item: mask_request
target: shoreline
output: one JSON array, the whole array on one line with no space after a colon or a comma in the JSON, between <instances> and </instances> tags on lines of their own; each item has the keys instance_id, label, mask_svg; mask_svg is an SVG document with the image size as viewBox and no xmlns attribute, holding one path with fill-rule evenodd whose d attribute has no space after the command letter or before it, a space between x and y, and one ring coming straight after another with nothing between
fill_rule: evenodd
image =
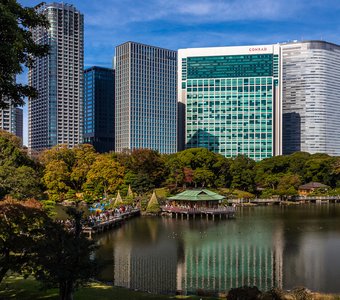
<instances>
[{"instance_id":1,"label":"shoreline","mask_svg":"<svg viewBox=\"0 0 340 300\"><path fill-rule=\"evenodd\" d=\"M311 291L303 287L296 288L292 290L286 290L274 289L264 292L259 291L256 287L246 287L234 288L227 292L216 292L214 294L203 291L197 291L197 295L154 294L145 291L133 290L122 287L118 287L99 281L92 281L87 286L81 288L74 293L74 300L107 299L115 300L128 299L146 299L207 299L213 300L222 299L227 299L227 295L238 293L239 296L244 295L251 295L255 290L260 292L258 299L273 299L274 294L279 299L293 299L334 300L340 300L340 293L324 293ZM40 283L31 277L25 279L21 276L10 275L6 277L0 285L0 299L15 299L26 300L33 299L58 300L58 289L50 289L44 291L40 289Z\"/></svg>"}]
</instances>

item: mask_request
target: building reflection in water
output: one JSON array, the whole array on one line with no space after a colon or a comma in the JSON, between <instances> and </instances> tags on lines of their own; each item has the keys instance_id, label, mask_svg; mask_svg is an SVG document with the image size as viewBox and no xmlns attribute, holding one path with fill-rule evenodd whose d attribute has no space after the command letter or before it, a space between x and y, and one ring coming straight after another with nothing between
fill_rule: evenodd
<instances>
[{"instance_id":1,"label":"building reflection in water","mask_svg":"<svg viewBox=\"0 0 340 300\"><path fill-rule=\"evenodd\" d=\"M132 239L124 239L124 242L119 242L114 245L113 253L114 259L114 285L134 289L149 291L153 293L172 293L179 291L186 293L195 293L199 290L214 291L226 291L232 288L247 285L254 285L263 290L267 290L273 287L282 287L283 234L280 230L281 226L277 226L277 230L272 232L267 228L266 233L255 235L251 233L240 236L233 233L216 238L213 233L209 239L209 222L204 227L190 228L190 222L165 219L152 225L163 227L156 230L157 235L151 233L152 240L144 243L137 243ZM206 236L202 238L202 230L206 230ZM203 225L197 223L198 227ZM215 226L212 230L217 230Z\"/></svg>"},{"instance_id":2,"label":"building reflection in water","mask_svg":"<svg viewBox=\"0 0 340 300\"><path fill-rule=\"evenodd\" d=\"M283 251L282 234L275 231L273 236L268 236L268 239L262 236L253 236L249 235L246 239L241 239L236 236L229 236L221 238L217 241L208 241L199 245L192 243L185 243L185 260L177 265L177 290L189 292L194 292L200 289L208 291L226 291L232 288L246 285L251 286L256 286L262 290L267 290L273 287L282 287L282 263Z\"/></svg>"}]
</instances>

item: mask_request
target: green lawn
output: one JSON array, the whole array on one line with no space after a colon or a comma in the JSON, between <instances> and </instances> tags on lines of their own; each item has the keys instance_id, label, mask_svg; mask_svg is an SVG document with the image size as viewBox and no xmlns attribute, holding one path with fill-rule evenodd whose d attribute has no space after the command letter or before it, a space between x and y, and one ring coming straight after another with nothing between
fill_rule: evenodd
<instances>
[{"instance_id":1,"label":"green lawn","mask_svg":"<svg viewBox=\"0 0 340 300\"><path fill-rule=\"evenodd\" d=\"M74 300L93 300L97 299L104 300L122 300L126 299L130 300L165 299L202 299L202 297L192 296L178 296L156 295L140 292L131 291L123 288L114 287L98 283L93 283L88 287L82 288L75 293ZM3 300L11 299L30 300L35 299L54 300L58 299L58 289L53 289L46 291L42 291L38 282L31 278L25 279L21 277L10 276L3 280L3 281L0 285L0 299ZM204 298L205 300L210 299L217 299L215 298Z\"/></svg>"}]
</instances>

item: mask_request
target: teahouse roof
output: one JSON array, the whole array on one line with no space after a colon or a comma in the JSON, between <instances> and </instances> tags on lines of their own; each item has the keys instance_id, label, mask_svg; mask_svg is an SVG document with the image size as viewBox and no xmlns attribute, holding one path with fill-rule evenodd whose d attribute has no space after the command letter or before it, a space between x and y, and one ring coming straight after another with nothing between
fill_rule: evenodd
<instances>
[{"instance_id":1,"label":"teahouse roof","mask_svg":"<svg viewBox=\"0 0 340 300\"><path fill-rule=\"evenodd\" d=\"M307 190L319 188L328 188L328 186L318 182L309 182L309 183L299 186L299 190Z\"/></svg>"},{"instance_id":2,"label":"teahouse roof","mask_svg":"<svg viewBox=\"0 0 340 300\"><path fill-rule=\"evenodd\" d=\"M216 193L213 192L206 189L202 189L200 190L187 190L181 193L174 196L167 198L170 200L189 201L216 201L224 199L225 197Z\"/></svg>"}]
</instances>

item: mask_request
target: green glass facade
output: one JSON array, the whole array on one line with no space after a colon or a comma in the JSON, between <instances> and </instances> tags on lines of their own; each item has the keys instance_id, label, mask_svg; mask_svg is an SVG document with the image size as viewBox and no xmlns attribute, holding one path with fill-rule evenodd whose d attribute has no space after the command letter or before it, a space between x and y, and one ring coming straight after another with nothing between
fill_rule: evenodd
<instances>
[{"instance_id":1,"label":"green glass facade","mask_svg":"<svg viewBox=\"0 0 340 300\"><path fill-rule=\"evenodd\" d=\"M274 139L273 141L275 108L274 99L275 95L274 91L278 83L278 56L273 54L256 54L250 55L204 56L182 58L182 89L186 96L186 148L204 147L228 157L234 157L240 154L244 154L253 159L260 160L274 155Z\"/></svg>"}]
</instances>

